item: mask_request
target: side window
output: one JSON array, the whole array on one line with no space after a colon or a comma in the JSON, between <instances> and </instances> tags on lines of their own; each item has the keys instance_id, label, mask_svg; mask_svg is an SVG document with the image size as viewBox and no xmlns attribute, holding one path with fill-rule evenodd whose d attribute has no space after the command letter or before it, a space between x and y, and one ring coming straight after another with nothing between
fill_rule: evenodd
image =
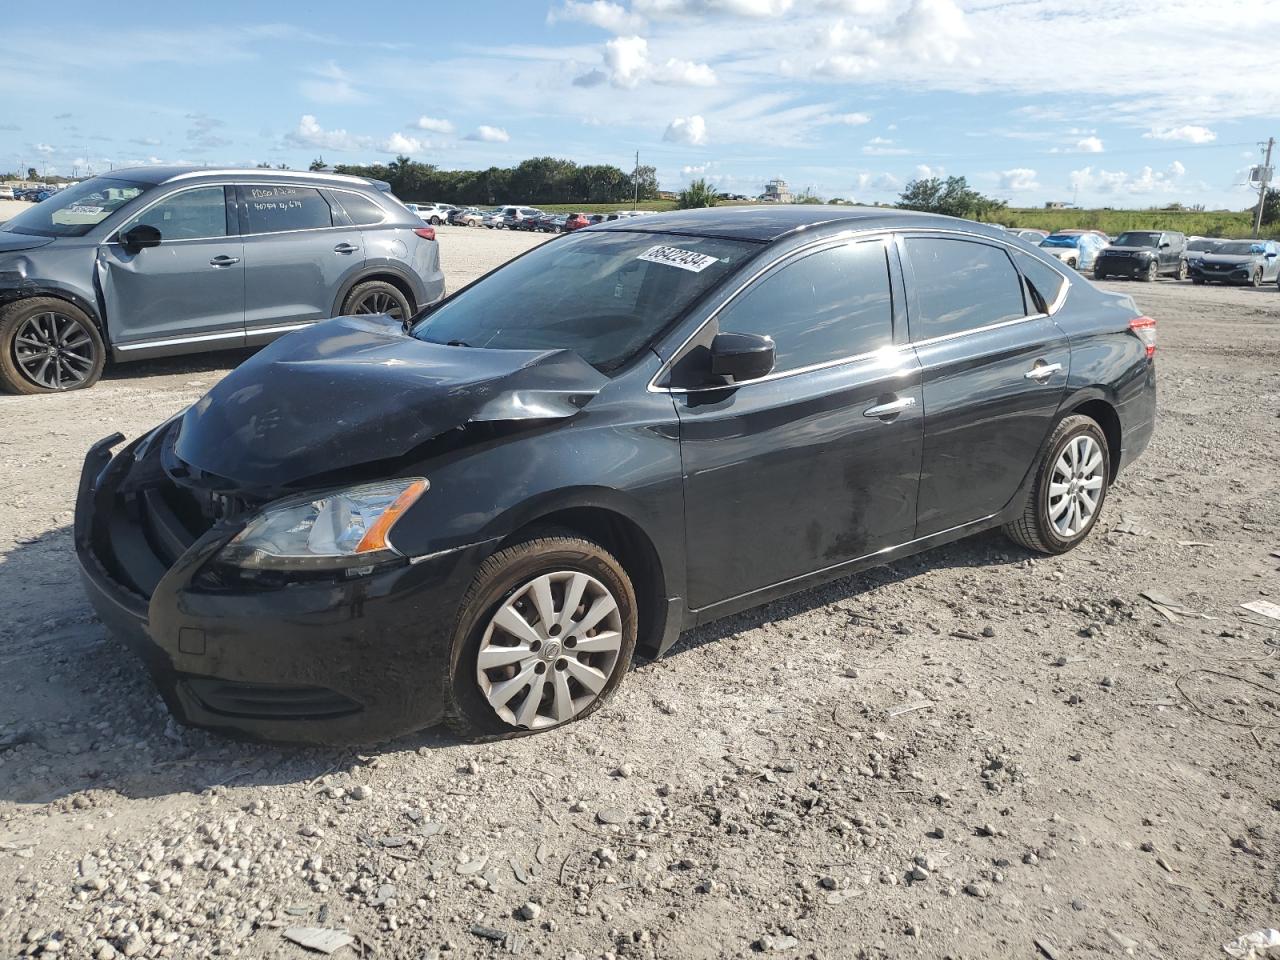
<instances>
[{"instance_id":1,"label":"side window","mask_svg":"<svg viewBox=\"0 0 1280 960\"><path fill-rule=\"evenodd\" d=\"M915 238L904 240L911 270L916 309L910 318L911 339L916 342L956 333L1024 316L1026 312L1019 276L1008 256L1002 249L984 243L947 238Z\"/></svg>"},{"instance_id":2,"label":"side window","mask_svg":"<svg viewBox=\"0 0 1280 960\"><path fill-rule=\"evenodd\" d=\"M326 200L316 188L267 185L243 185L238 188L246 217L245 234L257 234L333 226L332 212Z\"/></svg>"},{"instance_id":3,"label":"side window","mask_svg":"<svg viewBox=\"0 0 1280 960\"><path fill-rule=\"evenodd\" d=\"M369 225L381 223L386 218L386 214L380 206L373 200L363 195L349 192L335 192L334 195L354 225Z\"/></svg>"},{"instance_id":4,"label":"side window","mask_svg":"<svg viewBox=\"0 0 1280 960\"><path fill-rule=\"evenodd\" d=\"M735 300L719 315L719 331L772 336L776 345L776 373L867 353L892 344L892 299L885 245L880 239L847 244L813 253L788 263L758 281Z\"/></svg>"},{"instance_id":5,"label":"side window","mask_svg":"<svg viewBox=\"0 0 1280 960\"><path fill-rule=\"evenodd\" d=\"M1062 274L1036 257L1018 250L1015 254L1015 259L1025 281L1030 300L1038 313L1047 313L1050 307L1055 303L1067 281Z\"/></svg>"},{"instance_id":6,"label":"side window","mask_svg":"<svg viewBox=\"0 0 1280 960\"><path fill-rule=\"evenodd\" d=\"M181 191L162 200L125 224L121 233L137 225L155 226L165 241L191 239L218 238L227 236L227 213L223 186L210 186Z\"/></svg>"}]
</instances>

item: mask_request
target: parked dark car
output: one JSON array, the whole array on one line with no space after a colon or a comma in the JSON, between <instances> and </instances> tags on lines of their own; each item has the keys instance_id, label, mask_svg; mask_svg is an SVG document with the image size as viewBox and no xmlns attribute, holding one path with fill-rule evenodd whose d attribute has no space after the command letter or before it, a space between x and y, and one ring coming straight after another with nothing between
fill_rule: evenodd
<instances>
[{"instance_id":1,"label":"parked dark car","mask_svg":"<svg viewBox=\"0 0 1280 960\"><path fill-rule=\"evenodd\" d=\"M0 388L19 393L54 392L88 387L97 381L108 358L117 361L265 344L283 334L339 314L386 313L403 320L445 293L435 233L374 182L357 177L261 169L239 170L157 166L122 170L73 185L0 225Z\"/></svg>"},{"instance_id":2,"label":"parked dark car","mask_svg":"<svg viewBox=\"0 0 1280 960\"><path fill-rule=\"evenodd\" d=\"M184 722L282 741L372 741L446 720L465 735L500 736L553 727L593 712L622 681L635 650L661 655L686 628L996 526L1030 551L1059 554L1080 544L1097 522L1111 482L1147 445L1155 419L1155 326L1126 297L1093 287L1018 239L964 220L874 208L777 206L672 212L605 224L537 247L402 325L384 316L339 318L284 337L239 366L185 412L122 447L119 433L92 446L80 477L74 537L85 586L100 619L141 653L173 713Z\"/></svg>"},{"instance_id":3,"label":"parked dark car","mask_svg":"<svg viewBox=\"0 0 1280 960\"><path fill-rule=\"evenodd\" d=\"M1280 245L1274 241L1256 240L1226 240L1220 242L1211 250L1199 253L1187 260L1188 271L1194 283L1216 282L1232 284L1247 284L1258 288L1272 281L1280 282Z\"/></svg>"},{"instance_id":4,"label":"parked dark car","mask_svg":"<svg viewBox=\"0 0 1280 960\"><path fill-rule=\"evenodd\" d=\"M1098 281L1112 277L1125 277L1146 281L1155 281L1161 274L1185 280L1187 265L1183 257L1186 242L1184 234L1168 231L1128 231L1119 235L1114 242L1103 249L1094 261L1094 276Z\"/></svg>"}]
</instances>

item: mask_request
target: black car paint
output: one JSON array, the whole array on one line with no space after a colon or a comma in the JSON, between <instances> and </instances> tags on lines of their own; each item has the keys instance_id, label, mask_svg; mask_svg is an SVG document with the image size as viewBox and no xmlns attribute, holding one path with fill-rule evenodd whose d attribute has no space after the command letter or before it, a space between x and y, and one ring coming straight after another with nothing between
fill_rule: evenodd
<instances>
[{"instance_id":1,"label":"black car paint","mask_svg":"<svg viewBox=\"0 0 1280 960\"><path fill-rule=\"evenodd\" d=\"M476 423L481 397L500 406L515 374L529 379L515 387L536 390L542 364L570 364L563 358L494 358L468 348L427 345L391 331L338 319L280 341L263 361L226 378L227 390L173 424L182 456L212 473L200 480L249 495L252 503L357 477L428 476L431 488L395 525L395 546L414 561L364 576L286 583L218 580L207 573L217 550L243 526L245 515L231 511L164 568L149 595L122 581L118 536L138 538L140 502L163 477L157 466L165 437L135 462L136 440L106 466L111 437L87 458L77 510L76 545L88 591L103 620L140 649L174 713L186 721L270 739L328 742L377 741L439 720L443 674L458 600L485 557L518 531L544 521L613 532L641 586L641 649L665 653L682 630L837 577L1010 521L1020 513L1036 459L1057 420L1084 405L1119 443L1116 471L1142 452L1155 425L1155 371L1141 341L1126 328L1133 304L1077 278L1054 317L1023 320L913 348L907 344L911 305L898 259L892 257L898 370L859 363L717 389L670 393L671 361L710 342L716 311L769 262L847 232L962 231L1021 251L1035 249L990 230L945 218L864 212L823 222L811 208L744 213L676 214L589 228L736 237L761 243L761 253L613 376L593 378L577 366L555 381L555 390L581 394L573 414ZM365 405L386 385L386 402L345 422L352 379L310 380L312 413L289 406L291 347L333 356L336 371L345 369L344 338L359 352L372 336L380 357L431 346L431 360L492 368L462 387L463 399L446 413L435 411L438 385L417 396L394 364L361 366ZM359 713L321 717L235 716L210 708L195 692L192 677L244 682L264 691L283 685L331 690L360 705ZM236 423L208 411L244 391L260 391L247 419L297 447L269 447L285 466L276 474L236 437ZM884 421L859 412L886 395L917 397L915 408ZM1041 390L1022 375L1038 359L1064 364L1058 384Z\"/></svg>"},{"instance_id":2,"label":"black car paint","mask_svg":"<svg viewBox=\"0 0 1280 960\"><path fill-rule=\"evenodd\" d=\"M1124 276L1132 278L1147 278L1154 262L1157 275L1179 276L1186 243L1185 236L1180 233L1165 232L1160 234L1157 242L1149 246L1125 246L1109 245L1099 252L1093 267L1096 276Z\"/></svg>"}]
</instances>

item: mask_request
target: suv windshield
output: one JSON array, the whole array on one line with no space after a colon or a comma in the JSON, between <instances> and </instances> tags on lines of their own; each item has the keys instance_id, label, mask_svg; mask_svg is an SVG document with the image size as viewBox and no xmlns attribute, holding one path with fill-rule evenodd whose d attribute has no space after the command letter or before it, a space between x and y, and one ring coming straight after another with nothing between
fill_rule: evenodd
<instances>
[{"instance_id":1,"label":"suv windshield","mask_svg":"<svg viewBox=\"0 0 1280 960\"><path fill-rule=\"evenodd\" d=\"M98 177L70 186L17 215L6 223L0 229L10 232L47 237L76 237L83 236L117 210L152 188L152 185L110 178Z\"/></svg>"},{"instance_id":2,"label":"suv windshield","mask_svg":"<svg viewBox=\"0 0 1280 960\"><path fill-rule=\"evenodd\" d=\"M759 244L724 239L611 231L574 233L539 247L465 289L426 314L417 322L412 334L429 342L495 349L569 349L602 371L615 369L653 341L698 298L722 281L760 250Z\"/></svg>"},{"instance_id":3,"label":"suv windshield","mask_svg":"<svg viewBox=\"0 0 1280 960\"><path fill-rule=\"evenodd\" d=\"M1262 252L1262 246L1255 242L1229 242L1221 243L1213 252L1219 254L1238 256L1248 256L1253 254Z\"/></svg>"},{"instance_id":4,"label":"suv windshield","mask_svg":"<svg viewBox=\"0 0 1280 960\"><path fill-rule=\"evenodd\" d=\"M1113 245L1127 247L1156 247L1160 240L1161 234L1157 232L1125 232L1116 238Z\"/></svg>"}]
</instances>

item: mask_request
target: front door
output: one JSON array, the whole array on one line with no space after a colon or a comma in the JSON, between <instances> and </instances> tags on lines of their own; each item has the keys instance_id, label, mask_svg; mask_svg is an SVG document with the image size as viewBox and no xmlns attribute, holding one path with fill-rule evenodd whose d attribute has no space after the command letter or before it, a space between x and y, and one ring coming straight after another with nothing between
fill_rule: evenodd
<instances>
[{"instance_id":1,"label":"front door","mask_svg":"<svg viewBox=\"0 0 1280 960\"><path fill-rule=\"evenodd\" d=\"M685 487L689 604L694 610L809 574L912 539L923 423L918 365L910 349L894 343L895 284L883 239L841 243L799 255L770 270L727 305L711 323L714 331L770 335L776 343L775 371L759 381L673 393L679 418Z\"/></svg>"},{"instance_id":2,"label":"front door","mask_svg":"<svg viewBox=\"0 0 1280 960\"><path fill-rule=\"evenodd\" d=\"M263 342L273 334L332 317L344 281L361 269L365 258L361 231L348 223L343 211L333 209L321 191L309 186L250 184L238 186L245 247L246 329L251 342Z\"/></svg>"},{"instance_id":3,"label":"front door","mask_svg":"<svg viewBox=\"0 0 1280 960\"><path fill-rule=\"evenodd\" d=\"M156 341L224 342L230 348L244 343L245 278L242 243L236 234L234 210L229 208L224 186L199 186L172 192L126 222L112 238L98 247L97 264L113 346L126 352ZM119 244L118 235L140 224L154 226L162 235L159 246L128 252Z\"/></svg>"},{"instance_id":4,"label":"front door","mask_svg":"<svg viewBox=\"0 0 1280 960\"><path fill-rule=\"evenodd\" d=\"M921 365L925 430L916 533L919 538L997 514L1009 503L1032 465L1054 421L1065 390L1071 357L1068 339L1051 317L1043 315L1002 244L940 236L909 236L901 240L909 297L911 338Z\"/></svg>"}]
</instances>

